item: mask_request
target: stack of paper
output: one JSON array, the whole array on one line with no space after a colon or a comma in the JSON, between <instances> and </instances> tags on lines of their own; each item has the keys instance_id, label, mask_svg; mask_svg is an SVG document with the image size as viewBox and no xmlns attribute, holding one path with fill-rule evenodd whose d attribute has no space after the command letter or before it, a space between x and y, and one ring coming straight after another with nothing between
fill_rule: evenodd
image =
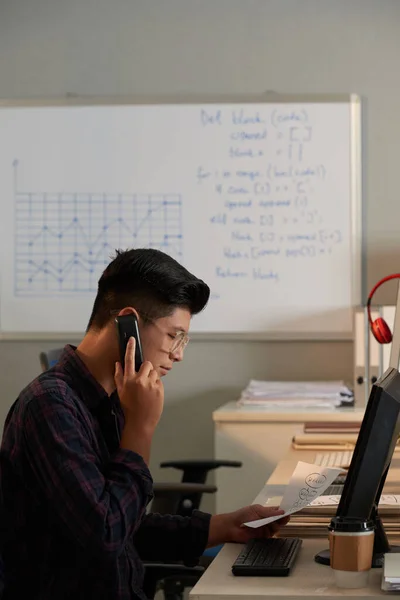
<instances>
[{"instance_id":1,"label":"stack of paper","mask_svg":"<svg viewBox=\"0 0 400 600\"><path fill-rule=\"evenodd\" d=\"M384 563L382 577L382 586L381 586L384 591L400 591L400 554L392 553L386 553L384 556Z\"/></svg>"},{"instance_id":2,"label":"stack of paper","mask_svg":"<svg viewBox=\"0 0 400 600\"><path fill-rule=\"evenodd\" d=\"M242 393L238 403L239 405L268 406L277 406L291 408L318 408L333 407L353 403L354 399L353 393L343 381L299 382L262 381L258 380L251 380Z\"/></svg>"},{"instance_id":3,"label":"stack of paper","mask_svg":"<svg viewBox=\"0 0 400 600\"><path fill-rule=\"evenodd\" d=\"M321 495L308 506L291 516L291 520L285 528L285 534L289 537L293 536L306 537L326 537L330 520L336 513L337 507L341 496L333 496ZM400 496L385 494L381 496L379 506L379 513L387 535L398 537L400 532Z\"/></svg>"},{"instance_id":4,"label":"stack of paper","mask_svg":"<svg viewBox=\"0 0 400 600\"><path fill-rule=\"evenodd\" d=\"M298 461L282 497L271 497L268 484L263 488L253 502L266 506L278 506L285 511L284 515L256 520L245 524L254 528L262 526L281 518L286 515L290 515L290 521L282 530L284 537L327 537L330 520L336 513L340 499L339 495L329 495L325 492L342 470ZM379 513L388 536L393 535L399 538L400 528L400 495L383 494L380 499L379 506Z\"/></svg>"}]
</instances>

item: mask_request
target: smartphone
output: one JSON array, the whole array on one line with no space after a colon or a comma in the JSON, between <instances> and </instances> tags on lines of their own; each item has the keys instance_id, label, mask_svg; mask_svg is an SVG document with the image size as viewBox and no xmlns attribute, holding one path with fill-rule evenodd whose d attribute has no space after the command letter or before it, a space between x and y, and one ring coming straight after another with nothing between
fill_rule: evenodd
<instances>
[{"instance_id":1,"label":"smartphone","mask_svg":"<svg viewBox=\"0 0 400 600\"><path fill-rule=\"evenodd\" d=\"M133 313L125 315L119 316L115 318L120 350L120 360L123 370L125 365L125 357L127 345L130 337L134 337L136 341L135 354L135 370L138 372L143 362L143 355L137 318Z\"/></svg>"}]
</instances>

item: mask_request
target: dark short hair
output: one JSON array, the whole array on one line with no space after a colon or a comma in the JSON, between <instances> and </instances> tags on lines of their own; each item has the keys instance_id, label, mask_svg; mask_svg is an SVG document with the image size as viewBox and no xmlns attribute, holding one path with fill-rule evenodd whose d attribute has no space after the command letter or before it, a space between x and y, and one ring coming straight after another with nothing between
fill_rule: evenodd
<instances>
[{"instance_id":1,"label":"dark short hair","mask_svg":"<svg viewBox=\"0 0 400 600\"><path fill-rule=\"evenodd\" d=\"M87 329L92 328L100 329L109 322L111 314L127 306L131 306L144 315L145 320L153 320L170 315L177 308L187 308L192 315L199 313L207 304L210 293L208 285L203 281L196 277L169 255L155 249L139 248L122 251L117 249L116 255L112 262L107 266L99 280L97 294Z\"/></svg>"}]
</instances>

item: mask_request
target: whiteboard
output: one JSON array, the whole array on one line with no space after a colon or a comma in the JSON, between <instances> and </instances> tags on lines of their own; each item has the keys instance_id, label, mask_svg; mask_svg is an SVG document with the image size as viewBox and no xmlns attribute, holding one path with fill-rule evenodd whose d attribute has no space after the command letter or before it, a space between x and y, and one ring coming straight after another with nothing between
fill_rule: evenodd
<instances>
[{"instance_id":1,"label":"whiteboard","mask_svg":"<svg viewBox=\"0 0 400 600\"><path fill-rule=\"evenodd\" d=\"M0 302L0 327L3 337L82 333L86 327L96 293L98 279L116 248L155 247L167 252L210 285L211 299L205 311L192 319L192 331L205 334L247 334L251 337L346 337L352 334L354 305L360 304L361 250L361 213L360 102L356 96L316 99L287 98L265 102L199 102L154 104L102 102L28 106L3 103L0 112L1 275Z\"/></svg>"}]
</instances>

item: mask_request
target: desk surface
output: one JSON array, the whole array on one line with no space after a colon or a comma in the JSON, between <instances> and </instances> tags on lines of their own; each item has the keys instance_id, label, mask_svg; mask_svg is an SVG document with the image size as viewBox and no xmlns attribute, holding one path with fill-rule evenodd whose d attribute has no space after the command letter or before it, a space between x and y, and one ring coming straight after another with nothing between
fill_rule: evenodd
<instances>
[{"instance_id":1,"label":"desk surface","mask_svg":"<svg viewBox=\"0 0 400 600\"><path fill-rule=\"evenodd\" d=\"M264 600L268 598L282 598L293 600L301 598L321 597L325 599L335 599L339 597L377 598L387 594L380 589L382 569L374 569L370 571L369 587L361 590L341 590L334 585L333 574L329 567L317 564L314 560L314 554L327 547L326 540L320 539L305 539L291 574L287 577L236 577L232 575L230 569L242 546L235 544L226 544L217 557L207 569L202 577L190 594L190 600L238 600L239 598L255 600Z\"/></svg>"},{"instance_id":2,"label":"desk surface","mask_svg":"<svg viewBox=\"0 0 400 600\"><path fill-rule=\"evenodd\" d=\"M289 577L234 577L231 572L231 566L242 548L242 544L226 544L205 572L190 594L190 600L237 600L241 599L262 600L281 597L292 600L316 597L327 599L340 597L379 598L387 594L380 589L382 569L373 569L370 573L370 584L368 588L352 590L341 590L335 586L330 568L314 562L314 555L328 546L328 540L323 538L305 538L294 568ZM309 450L300 451L291 449L272 474L266 485L257 498L257 502L263 502L269 497L281 495L298 461L313 462L316 452ZM394 455L387 479L384 492L400 493L400 457ZM391 543L399 542L390 538Z\"/></svg>"},{"instance_id":3,"label":"desk surface","mask_svg":"<svg viewBox=\"0 0 400 600\"><path fill-rule=\"evenodd\" d=\"M330 422L361 421L363 417L365 409L361 407L314 409L299 408L294 411L293 408L278 407L238 406L236 402L232 401L213 411L213 422L301 422L299 423L325 421Z\"/></svg>"}]
</instances>

